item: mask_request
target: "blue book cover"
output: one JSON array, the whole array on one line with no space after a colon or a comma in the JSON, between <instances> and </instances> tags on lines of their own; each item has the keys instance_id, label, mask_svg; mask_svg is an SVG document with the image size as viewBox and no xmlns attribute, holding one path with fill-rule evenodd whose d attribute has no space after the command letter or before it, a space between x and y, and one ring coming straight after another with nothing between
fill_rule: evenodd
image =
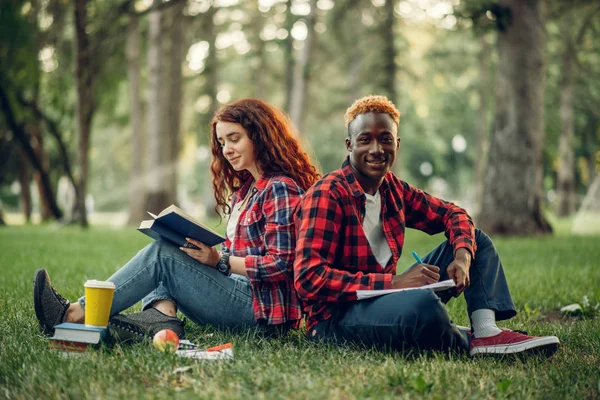
<instances>
[{"instance_id":1,"label":"blue book cover","mask_svg":"<svg viewBox=\"0 0 600 400\"><path fill-rule=\"evenodd\" d=\"M100 327L66 322L57 325L54 327L55 331L53 340L57 340L96 344L102 342L108 337L108 327Z\"/></svg>"},{"instance_id":2,"label":"blue book cover","mask_svg":"<svg viewBox=\"0 0 600 400\"><path fill-rule=\"evenodd\" d=\"M156 240L160 238L164 239L174 244L179 247L193 247L190 245L186 245L186 237L192 238L212 247L225 241L225 238L199 222L174 205L170 205L157 216L152 215L155 219L142 221L138 230Z\"/></svg>"}]
</instances>

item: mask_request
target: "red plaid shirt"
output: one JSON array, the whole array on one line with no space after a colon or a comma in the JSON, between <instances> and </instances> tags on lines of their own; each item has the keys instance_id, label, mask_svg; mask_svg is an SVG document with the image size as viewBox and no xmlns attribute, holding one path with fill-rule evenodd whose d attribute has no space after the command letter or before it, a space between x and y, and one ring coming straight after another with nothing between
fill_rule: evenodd
<instances>
[{"instance_id":1,"label":"red plaid shirt","mask_svg":"<svg viewBox=\"0 0 600 400\"><path fill-rule=\"evenodd\" d=\"M302 317L301 306L293 282L293 263L296 234L293 218L294 211L304 191L289 177L281 175L270 177L263 177L257 181L247 205L240 215L235 231L233 243L228 238L224 244L223 251L228 251L233 256L244 257L247 273L253 288L253 302L255 318L257 322L275 325L288 322L296 326ZM250 177L232 197L232 207L238 202L244 199L254 179Z\"/></svg>"},{"instance_id":2,"label":"red plaid shirt","mask_svg":"<svg viewBox=\"0 0 600 400\"><path fill-rule=\"evenodd\" d=\"M396 265L402 252L406 227L420 230L433 235L444 231L454 249L467 248L473 256L476 247L473 221L465 210L455 205L432 196L400 180L391 172L386 175L379 190L381 197L381 217L384 233L393 255L386 266L379 265L362 228L366 205L364 191L356 179L347 158L341 168L325 176L306 192L295 216L295 223L298 230L294 267L295 285L307 315L307 326L310 330L316 323L331 318L331 307L336 303L353 301L357 299L356 290L391 289L392 276L396 274Z\"/></svg>"}]
</instances>

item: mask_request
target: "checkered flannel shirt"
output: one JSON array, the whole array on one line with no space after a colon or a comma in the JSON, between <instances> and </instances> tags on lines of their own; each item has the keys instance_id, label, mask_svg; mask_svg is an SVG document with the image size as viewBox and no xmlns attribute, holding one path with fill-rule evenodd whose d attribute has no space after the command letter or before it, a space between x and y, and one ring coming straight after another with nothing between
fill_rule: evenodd
<instances>
[{"instance_id":1,"label":"checkered flannel shirt","mask_svg":"<svg viewBox=\"0 0 600 400\"><path fill-rule=\"evenodd\" d=\"M294 211L304 191L289 177L281 175L269 177L261 177L256 183L247 205L240 215L232 243L228 237L221 250L230 252L230 256L245 257L245 267L252 286L254 315L257 322L272 325L287 323L298 327L302 315L301 306L293 282L293 263L296 234L293 218ZM232 195L231 207L244 199L254 179L250 178Z\"/></svg>"},{"instance_id":2,"label":"checkered flannel shirt","mask_svg":"<svg viewBox=\"0 0 600 400\"><path fill-rule=\"evenodd\" d=\"M310 330L317 322L331 318L333 306L342 302L349 302L357 299L356 290L390 289L393 276L403 248L406 227L421 230L431 235L444 232L454 250L465 247L473 257L476 249L474 223L465 210L453 204L432 196L399 179L391 172L386 175L379 190L381 195L381 216L384 233L393 255L386 266L379 265L362 228L365 213L366 197L347 159L341 168L325 176L309 189L303 198L295 216L295 223L298 230L294 268L295 285L307 315L307 326Z\"/></svg>"}]
</instances>

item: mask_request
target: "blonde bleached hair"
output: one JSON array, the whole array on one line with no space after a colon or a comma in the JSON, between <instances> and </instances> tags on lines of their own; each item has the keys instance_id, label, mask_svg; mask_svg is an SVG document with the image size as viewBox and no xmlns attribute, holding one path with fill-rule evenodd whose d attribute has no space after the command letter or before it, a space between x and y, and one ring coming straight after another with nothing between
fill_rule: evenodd
<instances>
[{"instance_id":1,"label":"blonde bleached hair","mask_svg":"<svg viewBox=\"0 0 600 400\"><path fill-rule=\"evenodd\" d=\"M375 113L384 113L389 115L394 121L397 126L400 120L400 113L393 103L386 96L378 95L368 95L357 100L346 110L345 117L345 122L346 128L358 115L372 112Z\"/></svg>"}]
</instances>

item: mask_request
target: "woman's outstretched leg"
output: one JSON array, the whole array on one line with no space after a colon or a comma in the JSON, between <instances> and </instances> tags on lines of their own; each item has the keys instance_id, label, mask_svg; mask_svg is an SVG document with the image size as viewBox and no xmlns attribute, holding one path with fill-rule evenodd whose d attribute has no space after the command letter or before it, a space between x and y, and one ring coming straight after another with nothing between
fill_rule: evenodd
<instances>
[{"instance_id":1,"label":"woman's outstretched leg","mask_svg":"<svg viewBox=\"0 0 600 400\"><path fill-rule=\"evenodd\" d=\"M150 334L157 329L167 327L183 334L183 322L154 308L159 300L170 300L187 316L194 322L226 328L239 328L256 326L253 312L251 286L247 279L241 280L226 276L214 269L199 263L171 244L159 240L148 245L124 266L108 279L116 285L111 312L111 320L140 330L145 334ZM48 275L44 270L39 270L34 279L34 301L37 315L40 325L45 332L51 334L55 325L66 320L78 310L76 305L72 307L51 285ZM148 294L160 292L147 302L143 315L115 315L135 304ZM78 302L80 309L85 309L85 297L81 297Z\"/></svg>"},{"instance_id":2,"label":"woman's outstretched leg","mask_svg":"<svg viewBox=\"0 0 600 400\"><path fill-rule=\"evenodd\" d=\"M111 316L116 314L136 303L158 286L162 272L162 263L159 258L160 248L167 245L160 241L149 244L107 280L115 283L116 288L111 309ZM57 290L52 286L48 273L43 269L38 269L34 275L34 307L42 332L51 335L54 331L54 326L62 322L84 323L85 314L85 295L76 302L72 303L59 294ZM166 301L158 304L163 312L170 309L175 309L174 303L169 307ZM170 312L166 312L166 316L175 316Z\"/></svg>"}]
</instances>

